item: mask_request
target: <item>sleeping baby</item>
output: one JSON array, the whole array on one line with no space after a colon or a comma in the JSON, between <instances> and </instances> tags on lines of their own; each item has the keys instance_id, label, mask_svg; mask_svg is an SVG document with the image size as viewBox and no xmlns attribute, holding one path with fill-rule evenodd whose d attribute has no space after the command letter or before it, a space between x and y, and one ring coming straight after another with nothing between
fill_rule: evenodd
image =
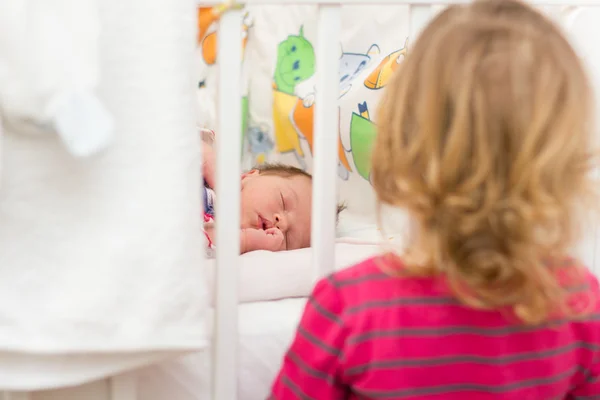
<instances>
[{"instance_id":1,"label":"sleeping baby","mask_svg":"<svg viewBox=\"0 0 600 400\"><path fill-rule=\"evenodd\" d=\"M257 250L277 251L298 249L310 246L311 221L312 181L311 175L295 167L278 164L260 166L241 175L241 228L240 239L241 253ZM213 207L215 195L213 190L214 184L215 152L212 146L214 135L211 131L203 130L202 134L203 150L203 175L205 180L204 197L205 223L205 232L210 249L213 249L214 234ZM338 205L338 214L344 208Z\"/></svg>"}]
</instances>

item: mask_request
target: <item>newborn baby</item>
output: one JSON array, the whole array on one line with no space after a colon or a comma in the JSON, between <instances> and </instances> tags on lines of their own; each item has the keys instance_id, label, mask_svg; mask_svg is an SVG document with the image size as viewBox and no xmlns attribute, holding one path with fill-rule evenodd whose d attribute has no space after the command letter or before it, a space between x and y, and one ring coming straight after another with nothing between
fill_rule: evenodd
<instances>
[{"instance_id":1,"label":"newborn baby","mask_svg":"<svg viewBox=\"0 0 600 400\"><path fill-rule=\"evenodd\" d=\"M241 253L257 250L281 251L310 247L311 221L312 181L311 175L295 167L278 164L261 166L241 175L241 230L240 239ZM214 239L214 226L211 213L215 193L211 190L214 186L215 153L212 144L212 132L203 130L203 175L205 179L205 231L210 247ZM338 214L342 208L338 207Z\"/></svg>"}]
</instances>

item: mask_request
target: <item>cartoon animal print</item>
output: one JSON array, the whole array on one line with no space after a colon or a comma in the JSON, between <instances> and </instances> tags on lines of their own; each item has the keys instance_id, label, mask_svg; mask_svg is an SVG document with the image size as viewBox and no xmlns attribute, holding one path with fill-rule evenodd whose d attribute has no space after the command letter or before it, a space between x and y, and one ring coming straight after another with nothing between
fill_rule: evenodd
<instances>
[{"instance_id":1,"label":"cartoon animal print","mask_svg":"<svg viewBox=\"0 0 600 400\"><path fill-rule=\"evenodd\" d=\"M277 58L274 76L274 84L277 90L284 93L293 95L295 89L298 84L314 75L315 69L315 60L314 49L312 45L304 36L303 27L301 27L298 35L291 35L284 41L279 44L277 51Z\"/></svg>"},{"instance_id":2,"label":"cartoon animal print","mask_svg":"<svg viewBox=\"0 0 600 400\"><path fill-rule=\"evenodd\" d=\"M197 12L197 20L198 26L197 39L197 43L200 45L204 39L208 30L211 25L219 19L219 15L218 11L216 7L198 7Z\"/></svg>"},{"instance_id":3,"label":"cartoon animal print","mask_svg":"<svg viewBox=\"0 0 600 400\"><path fill-rule=\"evenodd\" d=\"M224 10L224 6L217 6L213 7L198 7L198 34L197 39L198 43L201 47L203 60L208 65L214 65L216 61L217 51L217 32L214 28L210 30L214 23L217 22ZM253 22L248 13L246 13L243 20L242 41L242 48L245 49L247 43L249 30L252 26Z\"/></svg>"},{"instance_id":4,"label":"cartoon animal print","mask_svg":"<svg viewBox=\"0 0 600 400\"><path fill-rule=\"evenodd\" d=\"M375 124L370 119L367 103L363 102L362 104L358 104L359 113L353 112L351 119L350 132L350 139L353 159L358 174L370 182L371 164L371 154L372 148L376 134Z\"/></svg>"},{"instance_id":5,"label":"cartoon animal print","mask_svg":"<svg viewBox=\"0 0 600 400\"><path fill-rule=\"evenodd\" d=\"M302 99L298 99L297 103L293 111L292 120L297 131L307 142L312 153L313 150L314 136L314 104L307 108L303 103ZM338 175L341 179L346 180L348 179L351 171L351 168L346 155L346 151L343 146L340 139L338 142ZM338 112L338 119L339 117L339 110Z\"/></svg>"},{"instance_id":6,"label":"cartoon animal print","mask_svg":"<svg viewBox=\"0 0 600 400\"><path fill-rule=\"evenodd\" d=\"M264 126L251 126L248 130L247 134L249 147L249 150L253 157L253 161L254 165L261 165L265 163L269 154L274 149L274 143L268 132L268 128Z\"/></svg>"},{"instance_id":7,"label":"cartoon animal print","mask_svg":"<svg viewBox=\"0 0 600 400\"><path fill-rule=\"evenodd\" d=\"M275 140L277 151L281 153L293 152L301 168L306 169L306 164L298 135L291 121L291 115L298 99L296 89L299 84L314 75L315 69L315 57L313 45L304 37L303 27L301 27L298 35L291 35L278 45L277 58L273 80L273 112Z\"/></svg>"},{"instance_id":8,"label":"cartoon animal print","mask_svg":"<svg viewBox=\"0 0 600 400\"><path fill-rule=\"evenodd\" d=\"M359 74L367 68L373 57L378 55L380 51L378 45L374 44L364 53L342 53L340 57L340 98L346 94L352 87L352 83ZM300 100L294 109L292 119L297 131L307 142L312 153L314 138L313 124L314 118L314 103L315 97L313 93ZM352 171L343 145L341 139L338 142L338 176L344 180L348 180Z\"/></svg>"},{"instance_id":9,"label":"cartoon animal print","mask_svg":"<svg viewBox=\"0 0 600 400\"><path fill-rule=\"evenodd\" d=\"M366 53L346 53L342 51L340 58L340 98L346 94L352 87L352 83L359 74L368 67L372 57L377 56L380 52L379 46L373 43ZM314 105L315 95L312 93L307 96L298 100L292 116L292 120L299 135L304 138L307 142L312 153L313 150L314 134L313 122L314 120ZM346 155L346 150L343 146L341 140L338 141L338 175L342 180L347 180L352 171Z\"/></svg>"},{"instance_id":10,"label":"cartoon animal print","mask_svg":"<svg viewBox=\"0 0 600 400\"><path fill-rule=\"evenodd\" d=\"M346 53L342 51L340 59L340 97L344 96L351 88L353 80L367 67L371 60L371 58L380 54L380 48L374 43L365 54L359 53Z\"/></svg>"},{"instance_id":11,"label":"cartoon animal print","mask_svg":"<svg viewBox=\"0 0 600 400\"><path fill-rule=\"evenodd\" d=\"M364 84L368 89L377 90L384 87L391 77L393 73L402 62L407 55L408 43L409 38L407 37L403 48L392 53L385 57L374 71L368 76L364 82Z\"/></svg>"},{"instance_id":12,"label":"cartoon animal print","mask_svg":"<svg viewBox=\"0 0 600 400\"><path fill-rule=\"evenodd\" d=\"M380 55L380 47L376 44L372 44L366 53L346 53L341 48L341 53L339 62L340 84L340 93L339 98L343 97L352 88L352 83L355 79L369 64L374 56ZM315 96L314 92L304 97L304 104L306 108L312 106L315 100Z\"/></svg>"}]
</instances>

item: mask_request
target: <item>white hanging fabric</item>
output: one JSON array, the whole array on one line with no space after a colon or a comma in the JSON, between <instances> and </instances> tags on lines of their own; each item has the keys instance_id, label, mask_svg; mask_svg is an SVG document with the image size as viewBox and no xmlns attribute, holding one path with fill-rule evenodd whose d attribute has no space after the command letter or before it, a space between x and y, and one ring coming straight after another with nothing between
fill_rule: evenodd
<instances>
[{"instance_id":1,"label":"white hanging fabric","mask_svg":"<svg viewBox=\"0 0 600 400\"><path fill-rule=\"evenodd\" d=\"M0 89L0 106L7 117L16 122L29 122L47 132L56 131L71 153L78 156L85 156L93 154L109 145L113 136L113 119L95 93L98 82L98 57L99 21L96 0L5 0L0 3Z\"/></svg>"},{"instance_id":2,"label":"white hanging fabric","mask_svg":"<svg viewBox=\"0 0 600 400\"><path fill-rule=\"evenodd\" d=\"M0 389L31 390L77 384L185 352L201 350L207 343L205 326L206 300L202 267L199 141L195 125L193 67L196 7L194 0L0 0L0 111L5 122L0 193Z\"/></svg>"}]
</instances>

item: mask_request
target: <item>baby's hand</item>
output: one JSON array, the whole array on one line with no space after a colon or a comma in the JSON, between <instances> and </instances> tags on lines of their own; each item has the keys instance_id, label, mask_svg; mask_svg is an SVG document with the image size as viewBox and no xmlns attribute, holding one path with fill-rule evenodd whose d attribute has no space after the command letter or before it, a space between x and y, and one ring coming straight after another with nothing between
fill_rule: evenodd
<instances>
[{"instance_id":1,"label":"baby's hand","mask_svg":"<svg viewBox=\"0 0 600 400\"><path fill-rule=\"evenodd\" d=\"M285 239L283 233L277 228L270 228L265 230L248 228L241 230L240 238L241 242L241 254L248 252L258 250L278 251L285 250Z\"/></svg>"}]
</instances>

